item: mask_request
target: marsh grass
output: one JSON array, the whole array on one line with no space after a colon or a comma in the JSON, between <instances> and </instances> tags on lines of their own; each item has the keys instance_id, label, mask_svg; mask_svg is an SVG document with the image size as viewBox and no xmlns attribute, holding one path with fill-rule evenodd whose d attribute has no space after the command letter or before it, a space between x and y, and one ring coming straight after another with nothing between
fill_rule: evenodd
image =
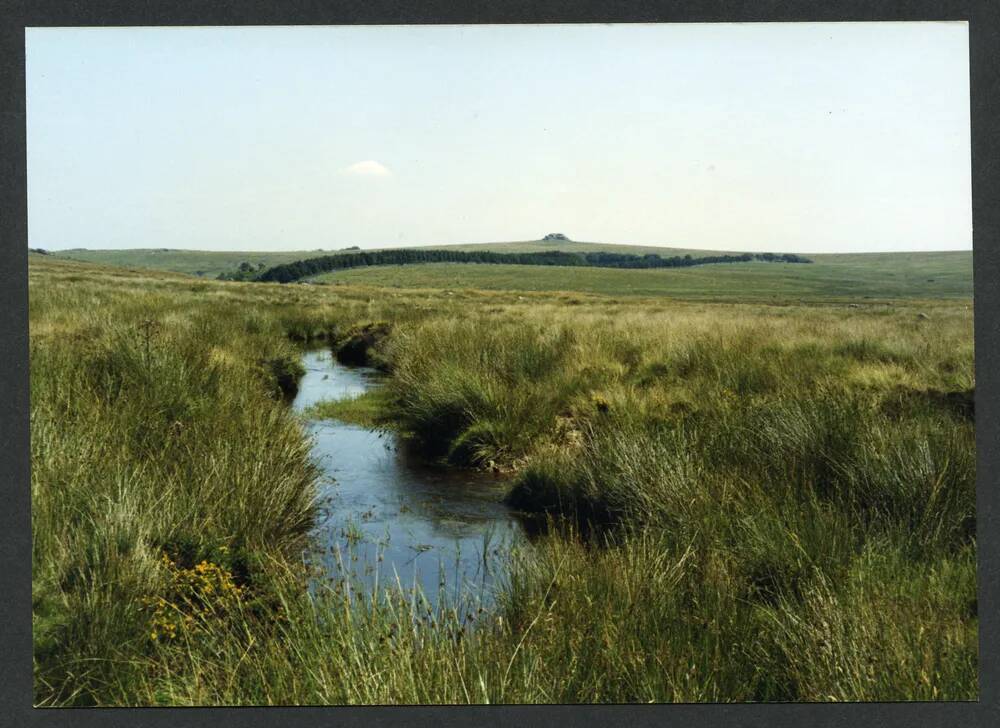
<instances>
[{"instance_id":1,"label":"marsh grass","mask_svg":"<svg viewBox=\"0 0 1000 728\"><path fill-rule=\"evenodd\" d=\"M581 295L261 285L202 281L55 261L32 260L30 280L33 584L35 702L40 705L115 705L975 699L978 695L975 519L972 322L965 304L929 301L872 309L611 300ZM430 604L401 587L371 599L334 585L308 592L300 551L312 522L316 474L301 427L282 400L281 376L294 378L300 342L333 342L373 321L390 323L392 333L375 347L392 373L378 394L316 412L401 428L428 456L511 471L511 503L550 518L550 528L529 547L511 554L491 611L471 613L461 604Z\"/></svg>"},{"instance_id":2,"label":"marsh grass","mask_svg":"<svg viewBox=\"0 0 1000 728\"><path fill-rule=\"evenodd\" d=\"M333 419L374 429L385 427L394 428L399 426L391 414L394 403L383 388L374 388L354 397L319 402L302 413L306 417L312 419Z\"/></svg>"}]
</instances>

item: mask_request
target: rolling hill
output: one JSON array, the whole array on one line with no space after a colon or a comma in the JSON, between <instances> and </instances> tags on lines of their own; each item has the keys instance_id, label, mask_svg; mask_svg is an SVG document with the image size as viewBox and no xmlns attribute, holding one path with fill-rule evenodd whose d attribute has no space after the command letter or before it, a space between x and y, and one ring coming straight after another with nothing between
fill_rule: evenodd
<instances>
[{"instance_id":1,"label":"rolling hill","mask_svg":"<svg viewBox=\"0 0 1000 728\"><path fill-rule=\"evenodd\" d=\"M360 268L314 276L313 283L356 284L402 288L569 291L615 296L661 296L708 300L801 300L961 299L973 296L972 251L809 255L813 265L756 262L675 269L637 270L446 263ZM53 253L54 257L129 268L150 268L215 278L221 272L236 270L241 262L268 267L338 251L222 252L150 249L124 250L70 250ZM717 254L725 251L560 241L524 241L518 242L425 247L429 249L486 250L497 252L538 252L543 251L588 252L605 251L643 255L651 253L663 256Z\"/></svg>"}]
</instances>

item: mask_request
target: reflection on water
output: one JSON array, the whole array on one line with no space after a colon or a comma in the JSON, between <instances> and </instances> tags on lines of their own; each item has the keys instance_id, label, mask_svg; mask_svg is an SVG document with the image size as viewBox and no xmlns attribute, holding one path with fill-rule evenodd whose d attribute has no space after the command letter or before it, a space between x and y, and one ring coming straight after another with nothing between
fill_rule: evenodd
<instances>
[{"instance_id":1,"label":"reflection on water","mask_svg":"<svg viewBox=\"0 0 1000 728\"><path fill-rule=\"evenodd\" d=\"M489 587L511 546L524 540L524 530L516 515L499 501L506 490L503 481L492 475L429 465L408 454L395 435L335 421L306 420L306 426L313 440L312 453L323 472L320 514L313 533L315 550L312 560L331 579L339 579L347 570L365 588L398 583L407 590L417 585L433 605L446 593L452 602L459 592L489 601ZM299 412L319 401L357 396L377 384L379 375L373 370L340 366L326 350L307 352L302 359L306 370L292 407Z\"/></svg>"}]
</instances>

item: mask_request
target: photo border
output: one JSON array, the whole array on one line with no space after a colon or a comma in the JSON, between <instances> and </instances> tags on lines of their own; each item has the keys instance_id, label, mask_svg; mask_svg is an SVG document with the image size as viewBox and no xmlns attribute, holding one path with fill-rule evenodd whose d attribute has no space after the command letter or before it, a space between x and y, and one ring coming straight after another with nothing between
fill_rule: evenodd
<instances>
[{"instance_id":1,"label":"photo border","mask_svg":"<svg viewBox=\"0 0 1000 728\"><path fill-rule=\"evenodd\" d=\"M997 149L1000 136L1000 4L994 0L910 0L726 3L719 0L692 0L683 4L649 0L629 6L589 0L509 3L430 0L417 9L382 0L359 2L322 2L318 0L223 2L146 0L142 2L46 0L3 2L0 133L2 169L0 212L4 265L0 271L0 336L5 354L0 362L0 470L6 507L0 510L0 574L4 597L0 602L5 651L0 660L0 722L13 725L136 726L310 726L331 721L343 726L402 725L446 727L464 725L594 725L775 726L981 726L1000 725L998 662L1000 539L997 526L1000 421L997 404L1000 400L1000 286L1000 156ZM977 506L980 667L979 702L696 704L622 705L352 707L35 709L32 705L31 580L29 394L27 311L27 227L24 32L26 27L110 26L414 24L601 22L803 22L959 20L969 21L976 391Z\"/></svg>"}]
</instances>

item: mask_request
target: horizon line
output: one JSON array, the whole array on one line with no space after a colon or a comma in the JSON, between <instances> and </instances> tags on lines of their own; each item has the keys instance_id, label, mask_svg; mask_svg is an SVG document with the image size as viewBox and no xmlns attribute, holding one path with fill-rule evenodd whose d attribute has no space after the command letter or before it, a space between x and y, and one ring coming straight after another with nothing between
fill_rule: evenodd
<instances>
[{"instance_id":1,"label":"horizon line","mask_svg":"<svg viewBox=\"0 0 1000 728\"><path fill-rule=\"evenodd\" d=\"M150 247L97 248L78 246L59 248L28 245L29 250L42 250L54 252L86 251L91 252L115 251L120 252L141 250L171 252L270 254L291 253L339 253L357 249L364 251L389 250L410 248L449 247L538 243L547 242L540 238L523 240L487 241L460 243L418 243L401 245L373 246L363 246L356 244L333 248L270 249L262 250L230 248L216 250L212 249L156 246ZM731 248L705 248L672 244L618 243L568 239L553 242L554 244L569 243L622 247L637 247L722 253L788 253L805 256L812 255L868 255L906 253L951 253L974 252L974 247L955 249L914 249L847 251L813 251L805 252L783 249L768 249L754 250Z\"/></svg>"}]
</instances>

